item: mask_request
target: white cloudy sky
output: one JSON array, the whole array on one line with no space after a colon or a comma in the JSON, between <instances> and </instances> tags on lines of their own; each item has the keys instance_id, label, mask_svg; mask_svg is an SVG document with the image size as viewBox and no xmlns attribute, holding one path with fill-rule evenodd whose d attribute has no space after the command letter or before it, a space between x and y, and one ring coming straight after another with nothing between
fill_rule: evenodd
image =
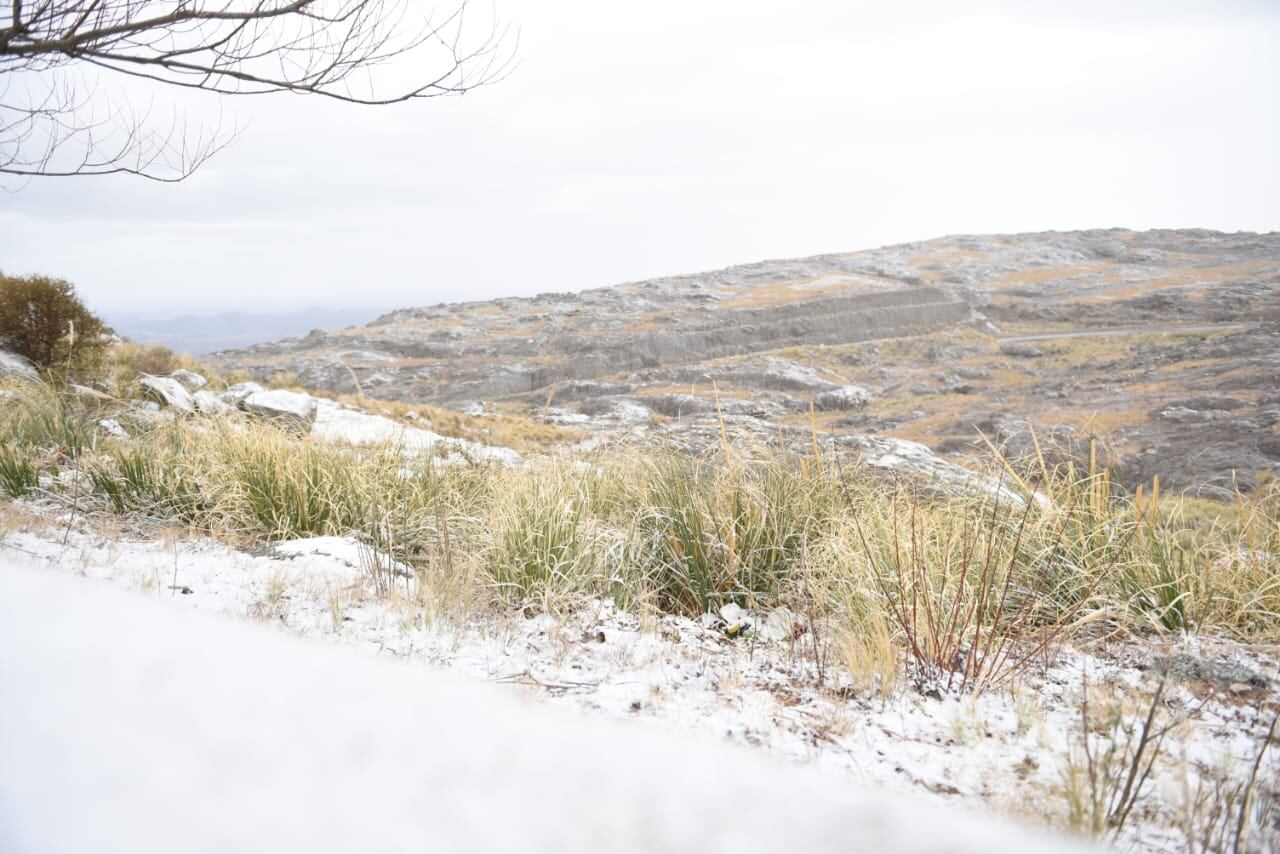
<instances>
[{"instance_id":1,"label":"white cloudy sky","mask_svg":"<svg viewBox=\"0 0 1280 854\"><path fill-rule=\"evenodd\" d=\"M850 2L846 0L651 0L642 4L585 0L495 0L498 13L520 27L520 65L508 80L458 99L425 101L394 108L359 108L295 97L244 99L224 106L249 126L236 143L184 184L160 185L129 178L34 181L0 197L0 268L10 273L44 272L72 279L95 308L108 312L279 310L309 306L394 306L573 289L755 260L860 248L945 234L1118 226L1276 230L1280 221L1280 2ZM207 98L193 108L213 116L219 106Z\"/></svg>"}]
</instances>

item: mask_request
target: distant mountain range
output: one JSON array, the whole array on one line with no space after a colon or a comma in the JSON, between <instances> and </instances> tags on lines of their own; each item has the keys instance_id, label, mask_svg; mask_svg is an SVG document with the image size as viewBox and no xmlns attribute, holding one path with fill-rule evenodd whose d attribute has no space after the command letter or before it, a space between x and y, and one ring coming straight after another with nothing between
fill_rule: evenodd
<instances>
[{"instance_id":1,"label":"distant mountain range","mask_svg":"<svg viewBox=\"0 0 1280 854\"><path fill-rule=\"evenodd\" d=\"M201 355L221 350L245 347L258 343L302 335L316 328L331 329L365 324L386 311L378 308L333 308L315 307L294 312L274 313L231 312L207 315L190 314L167 318L123 314L106 316L106 320L119 335L143 344L160 344L180 352Z\"/></svg>"}]
</instances>

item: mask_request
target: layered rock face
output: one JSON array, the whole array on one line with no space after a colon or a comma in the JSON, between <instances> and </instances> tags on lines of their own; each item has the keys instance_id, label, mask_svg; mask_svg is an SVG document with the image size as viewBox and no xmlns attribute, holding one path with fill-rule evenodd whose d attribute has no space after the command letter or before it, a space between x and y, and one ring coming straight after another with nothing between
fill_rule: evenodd
<instances>
[{"instance_id":1,"label":"layered rock face","mask_svg":"<svg viewBox=\"0 0 1280 854\"><path fill-rule=\"evenodd\" d=\"M214 362L248 368L264 377L276 369L296 372L303 384L338 392L362 391L372 395L424 402L451 402L530 395L573 382L812 344L838 344L920 333L970 321L974 314L968 303L947 290L895 281L869 282L850 275L825 278L795 267L800 262L778 262L776 276L741 268L703 276L657 281L582 292L403 310L385 316L367 327L323 333L216 355Z\"/></svg>"}]
</instances>

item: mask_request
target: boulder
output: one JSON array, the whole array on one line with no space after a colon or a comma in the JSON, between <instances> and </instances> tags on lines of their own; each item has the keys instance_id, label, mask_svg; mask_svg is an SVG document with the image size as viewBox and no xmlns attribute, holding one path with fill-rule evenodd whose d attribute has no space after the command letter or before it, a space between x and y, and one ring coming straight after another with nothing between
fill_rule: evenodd
<instances>
[{"instance_id":1,"label":"boulder","mask_svg":"<svg viewBox=\"0 0 1280 854\"><path fill-rule=\"evenodd\" d=\"M73 383L68 386L69 393L80 403L90 408L101 408L120 403L116 398L98 389Z\"/></svg>"},{"instance_id":2,"label":"boulder","mask_svg":"<svg viewBox=\"0 0 1280 854\"><path fill-rule=\"evenodd\" d=\"M1207 682L1222 690L1230 690L1234 693L1241 693L1236 686L1242 686L1246 689L1266 689L1270 683L1269 679L1252 667L1226 657L1216 657L1202 656L1183 652L1167 657L1158 658L1155 663L1160 668L1167 671L1170 678L1190 682Z\"/></svg>"},{"instance_id":3,"label":"boulder","mask_svg":"<svg viewBox=\"0 0 1280 854\"><path fill-rule=\"evenodd\" d=\"M777 417L785 412L782 407L765 400L749 400L733 397L697 396L688 394L663 392L634 399L637 403L661 415L673 418L684 418L698 416L768 418Z\"/></svg>"},{"instance_id":4,"label":"boulder","mask_svg":"<svg viewBox=\"0 0 1280 854\"><path fill-rule=\"evenodd\" d=\"M144 390L151 399L165 407L187 413L195 412L195 403L189 391L177 380L167 377L144 376L139 382L140 387Z\"/></svg>"},{"instance_id":5,"label":"boulder","mask_svg":"<svg viewBox=\"0 0 1280 854\"><path fill-rule=\"evenodd\" d=\"M618 396L589 398L577 407L580 413L594 417L609 418L627 422L647 422L651 415L651 410L647 407L631 398Z\"/></svg>"},{"instance_id":6,"label":"boulder","mask_svg":"<svg viewBox=\"0 0 1280 854\"><path fill-rule=\"evenodd\" d=\"M1025 508L1027 500L1015 490L1015 485L1002 479L979 473L940 458L927 446L917 442L885 436L862 435L845 437L843 442L859 450L862 461L873 472L879 472L892 481L905 480L936 494L971 495L988 497L1001 504L1017 509ZM1031 496L1033 502L1042 509L1052 506L1048 497L1038 492Z\"/></svg>"},{"instance_id":7,"label":"boulder","mask_svg":"<svg viewBox=\"0 0 1280 854\"><path fill-rule=\"evenodd\" d=\"M779 359L767 359L760 362L751 362L713 371L712 378L729 382L744 388L799 392L825 391L833 387L833 383L818 376L816 370L810 366Z\"/></svg>"},{"instance_id":8,"label":"boulder","mask_svg":"<svg viewBox=\"0 0 1280 854\"><path fill-rule=\"evenodd\" d=\"M231 415L237 411L233 405L225 401L221 396L206 390L198 390L193 396L195 406L198 412L205 415L222 416Z\"/></svg>"},{"instance_id":9,"label":"boulder","mask_svg":"<svg viewBox=\"0 0 1280 854\"><path fill-rule=\"evenodd\" d=\"M97 422L99 427L115 438L125 440L130 438L129 434L121 424L114 419L102 419Z\"/></svg>"},{"instance_id":10,"label":"boulder","mask_svg":"<svg viewBox=\"0 0 1280 854\"><path fill-rule=\"evenodd\" d=\"M0 350L0 379L15 378L33 380L38 377L38 372L34 365L26 358L12 352Z\"/></svg>"},{"instance_id":11,"label":"boulder","mask_svg":"<svg viewBox=\"0 0 1280 854\"><path fill-rule=\"evenodd\" d=\"M310 433L317 439L336 444L359 447L382 446L397 448L407 456L426 455L434 461L463 462L494 462L506 465L515 465L521 461L520 455L509 448L485 445L454 437L446 437L428 430L403 424L380 415L365 412L326 400L317 400L317 416Z\"/></svg>"},{"instance_id":12,"label":"boulder","mask_svg":"<svg viewBox=\"0 0 1280 854\"><path fill-rule=\"evenodd\" d=\"M1011 356L1017 358L1036 358L1043 355L1043 350L1029 343L1013 341L1002 344L999 351L1004 355Z\"/></svg>"},{"instance_id":13,"label":"boulder","mask_svg":"<svg viewBox=\"0 0 1280 854\"><path fill-rule=\"evenodd\" d=\"M253 415L283 427L305 433L309 432L316 419L318 405L316 400L308 394L281 390L254 392L242 401L241 408Z\"/></svg>"},{"instance_id":14,"label":"boulder","mask_svg":"<svg viewBox=\"0 0 1280 854\"><path fill-rule=\"evenodd\" d=\"M204 388L208 384L208 380L201 375L195 372L182 369L175 371L168 376L178 382L189 391L194 392Z\"/></svg>"},{"instance_id":15,"label":"boulder","mask_svg":"<svg viewBox=\"0 0 1280 854\"><path fill-rule=\"evenodd\" d=\"M255 382L250 381L232 385L224 392L220 396L223 401L233 406L237 407L247 398L253 394L266 391L265 387Z\"/></svg>"},{"instance_id":16,"label":"boulder","mask_svg":"<svg viewBox=\"0 0 1280 854\"><path fill-rule=\"evenodd\" d=\"M1091 456L1097 465L1107 467L1114 462L1107 443L1099 441L1090 443L1094 435L1066 424L1034 423L1023 419L1008 417L998 417L993 420L994 438L1003 456L1010 461L1034 462L1041 457L1048 466L1057 466L1070 462L1087 470Z\"/></svg>"},{"instance_id":17,"label":"boulder","mask_svg":"<svg viewBox=\"0 0 1280 854\"><path fill-rule=\"evenodd\" d=\"M1252 406L1249 400L1231 396L1207 394L1192 397L1170 402L1167 407L1175 407L1195 411L1233 411Z\"/></svg>"},{"instance_id":18,"label":"boulder","mask_svg":"<svg viewBox=\"0 0 1280 854\"><path fill-rule=\"evenodd\" d=\"M858 409L866 405L871 400L871 395L865 388L854 385L846 385L818 393L814 398L814 405L816 409L824 411L842 411Z\"/></svg>"},{"instance_id":19,"label":"boulder","mask_svg":"<svg viewBox=\"0 0 1280 854\"><path fill-rule=\"evenodd\" d=\"M585 401L590 399L628 394L635 390L634 385L600 381L576 381L559 385L550 396L550 403L558 405L573 401Z\"/></svg>"},{"instance_id":20,"label":"boulder","mask_svg":"<svg viewBox=\"0 0 1280 854\"><path fill-rule=\"evenodd\" d=\"M716 411L714 400L683 393L659 393L645 396L638 401L645 406L661 415L674 418L678 418L696 415L712 414Z\"/></svg>"}]
</instances>

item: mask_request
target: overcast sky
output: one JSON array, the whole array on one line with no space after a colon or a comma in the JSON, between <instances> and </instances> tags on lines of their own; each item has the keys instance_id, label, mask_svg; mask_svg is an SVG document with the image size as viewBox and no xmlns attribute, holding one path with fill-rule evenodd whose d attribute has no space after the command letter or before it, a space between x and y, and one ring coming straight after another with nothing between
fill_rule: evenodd
<instances>
[{"instance_id":1,"label":"overcast sky","mask_svg":"<svg viewBox=\"0 0 1280 854\"><path fill-rule=\"evenodd\" d=\"M236 143L182 185L160 185L133 178L46 179L0 196L0 268L9 273L42 272L71 279L95 308L108 313L292 309L312 305L389 307L583 288L757 260L855 249L949 234L1121 226L1280 230L1280 2L1028 3L656 0L640 4L587 0L495 0L498 12L520 28L519 66L507 81L458 98L368 109L290 96L227 103L247 128ZM210 96L193 108L213 116L219 108Z\"/></svg>"}]
</instances>

